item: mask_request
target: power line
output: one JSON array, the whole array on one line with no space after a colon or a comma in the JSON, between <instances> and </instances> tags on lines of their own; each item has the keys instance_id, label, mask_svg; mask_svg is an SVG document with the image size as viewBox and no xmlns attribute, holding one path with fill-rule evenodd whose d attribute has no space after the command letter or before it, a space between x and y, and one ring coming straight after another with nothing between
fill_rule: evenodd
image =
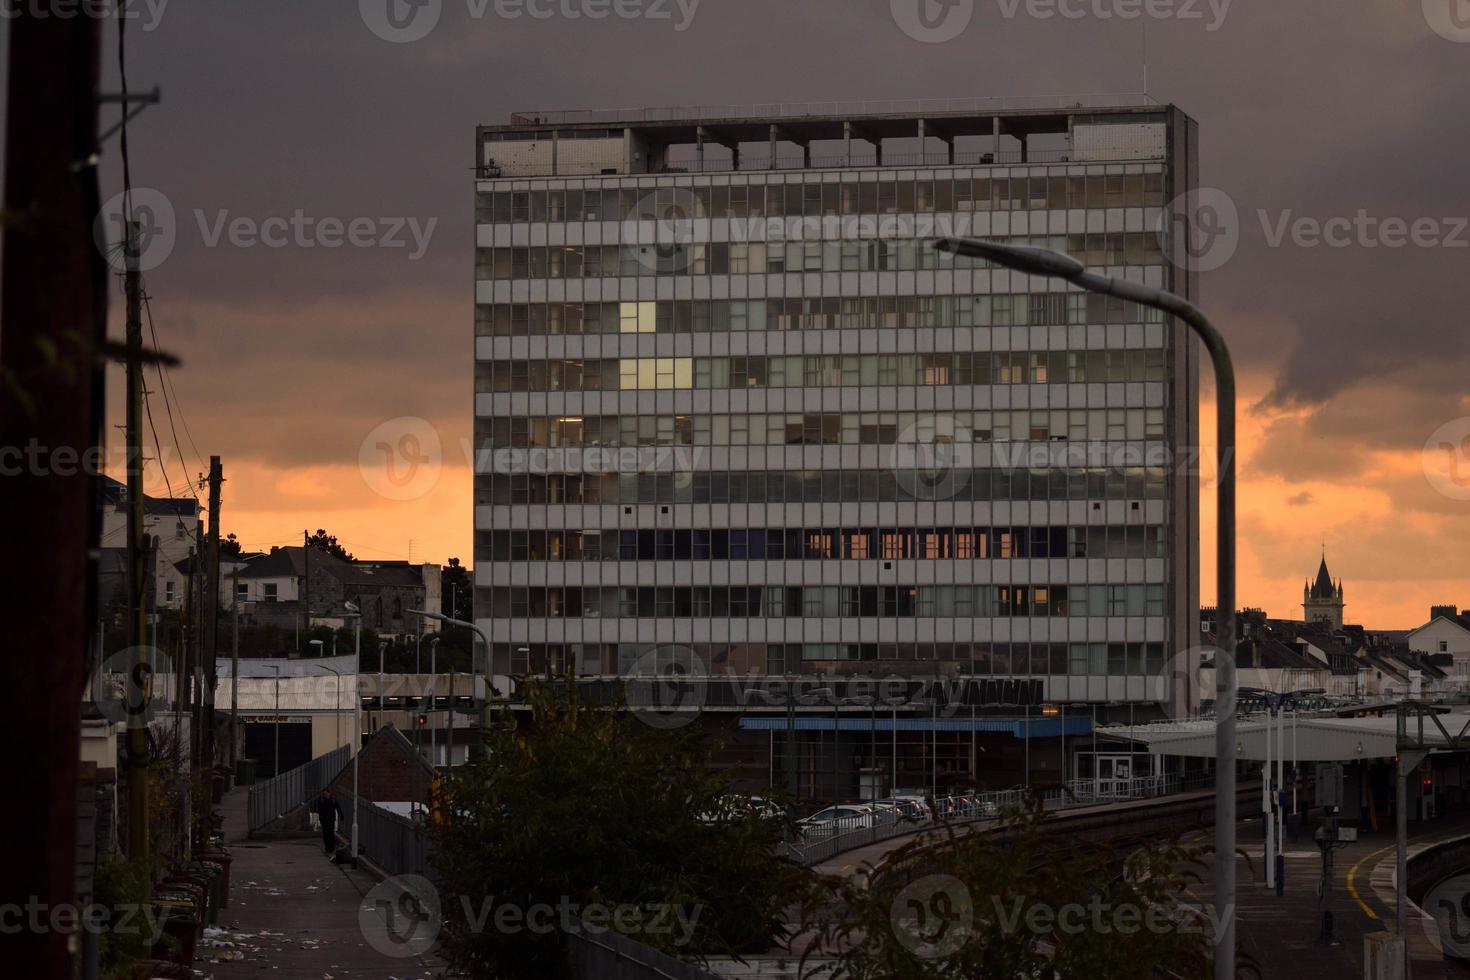
<instances>
[{"instance_id":1,"label":"power line","mask_svg":"<svg viewBox=\"0 0 1470 980\"><path fill-rule=\"evenodd\" d=\"M184 469L187 480L187 462L184 456L184 448L177 435L172 404L177 398L170 399L168 382L162 363L155 363L160 385L160 392L163 396L174 446L180 456L180 466ZM152 341L155 349L160 348L153 319L151 313L151 298L145 290L143 297L143 305ZM198 505L199 499L192 481L187 481L191 494ZM194 449L196 462L202 466L202 459L190 436L190 444ZM182 405L179 411L181 421L183 417ZM186 432L189 430L185 421ZM161 465L167 466L160 460Z\"/></svg>"}]
</instances>

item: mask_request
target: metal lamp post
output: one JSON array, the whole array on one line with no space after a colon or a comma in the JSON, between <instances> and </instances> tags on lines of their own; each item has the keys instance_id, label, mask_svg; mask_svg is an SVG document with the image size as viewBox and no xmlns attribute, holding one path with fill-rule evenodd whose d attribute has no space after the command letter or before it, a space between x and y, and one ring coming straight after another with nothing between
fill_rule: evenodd
<instances>
[{"instance_id":1,"label":"metal lamp post","mask_svg":"<svg viewBox=\"0 0 1470 980\"><path fill-rule=\"evenodd\" d=\"M892 754L891 767L891 783L889 787L889 795L896 795L898 788L898 753L897 730L897 712L899 707L907 704L909 699L906 695L884 698L883 702L890 707L892 712L891 723Z\"/></svg>"},{"instance_id":2,"label":"metal lamp post","mask_svg":"<svg viewBox=\"0 0 1470 980\"><path fill-rule=\"evenodd\" d=\"M382 728L385 723L384 718L386 713L385 694L386 683L385 678L385 663L386 653L389 646L389 641L380 639L378 654L378 683L379 699L378 714L374 731Z\"/></svg>"},{"instance_id":3,"label":"metal lamp post","mask_svg":"<svg viewBox=\"0 0 1470 980\"><path fill-rule=\"evenodd\" d=\"M437 688L436 655L437 646L441 639L437 634L430 638L431 681L430 686L431 695L430 700L430 708L432 713L437 713ZM437 724L431 713L430 735L430 755L431 765L437 766Z\"/></svg>"},{"instance_id":4,"label":"metal lamp post","mask_svg":"<svg viewBox=\"0 0 1470 980\"><path fill-rule=\"evenodd\" d=\"M275 672L274 683L274 745L273 778L280 775L279 758L280 710L280 667L276 665L271 665L271 669Z\"/></svg>"},{"instance_id":5,"label":"metal lamp post","mask_svg":"<svg viewBox=\"0 0 1470 980\"><path fill-rule=\"evenodd\" d=\"M359 832L358 809L359 783L359 762L361 735L361 690L355 690L353 697L352 775L353 783L351 853L352 863L355 868L359 851ZM350 601L344 603L347 618L354 619L354 687L360 685L361 669L361 633L362 615L358 606Z\"/></svg>"},{"instance_id":6,"label":"metal lamp post","mask_svg":"<svg viewBox=\"0 0 1470 980\"><path fill-rule=\"evenodd\" d=\"M1236 752L1234 706L1236 684L1235 509L1235 373L1224 337L1199 308L1188 300L1158 288L1090 272L1075 258L1050 250L964 238L941 238L932 242L933 248L988 261L1027 274L1059 278L1088 291L1130 300L1181 319L1201 341L1210 355L1216 377L1218 461L1217 506L1217 602L1219 619L1216 694L1215 900L1221 925L1213 964L1215 980L1235 980L1236 804Z\"/></svg>"},{"instance_id":7,"label":"metal lamp post","mask_svg":"<svg viewBox=\"0 0 1470 980\"><path fill-rule=\"evenodd\" d=\"M493 666L490 661L493 655L493 649L487 637L479 627L471 622L461 620L439 613L430 612L425 610L409 610L413 614L445 624L470 629L477 635L486 649L485 668L487 691L486 702L493 691ZM487 726L487 722L485 702L482 702L480 713L480 728L482 732ZM477 739L472 745L483 745L481 741ZM473 654L472 656L472 678L474 674ZM474 692L472 687L472 700Z\"/></svg>"},{"instance_id":8,"label":"metal lamp post","mask_svg":"<svg viewBox=\"0 0 1470 980\"><path fill-rule=\"evenodd\" d=\"M876 704L876 698L868 695L859 695L843 698L840 702L845 705L864 706L870 707L870 733L869 764L870 768L875 769L876 745L876 724L875 720ZM875 783L872 793L872 800L878 799L877 787Z\"/></svg>"}]
</instances>

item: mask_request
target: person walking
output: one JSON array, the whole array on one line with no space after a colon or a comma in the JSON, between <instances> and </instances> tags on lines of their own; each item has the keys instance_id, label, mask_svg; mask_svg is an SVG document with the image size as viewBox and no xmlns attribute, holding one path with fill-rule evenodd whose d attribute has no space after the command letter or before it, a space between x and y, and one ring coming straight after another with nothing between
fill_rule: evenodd
<instances>
[{"instance_id":1,"label":"person walking","mask_svg":"<svg viewBox=\"0 0 1470 980\"><path fill-rule=\"evenodd\" d=\"M335 855L336 850L335 827L338 819L342 814L341 808L329 788L324 788L315 806L321 828L325 853L329 856Z\"/></svg>"}]
</instances>

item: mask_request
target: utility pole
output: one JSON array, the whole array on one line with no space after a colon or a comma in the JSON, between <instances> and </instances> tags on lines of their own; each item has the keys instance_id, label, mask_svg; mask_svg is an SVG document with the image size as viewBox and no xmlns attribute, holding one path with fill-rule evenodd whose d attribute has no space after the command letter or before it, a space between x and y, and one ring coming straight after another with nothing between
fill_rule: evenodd
<instances>
[{"instance_id":1,"label":"utility pole","mask_svg":"<svg viewBox=\"0 0 1470 980\"><path fill-rule=\"evenodd\" d=\"M145 592L147 582L142 443L143 387L140 246L140 226L129 213L126 218L124 289L126 298L126 408L127 532L128 576L127 645L133 652L132 677L143 678L151 667L145 651L147 607ZM128 814L128 859L149 866L148 730L145 718L130 716L127 733Z\"/></svg>"},{"instance_id":2,"label":"utility pole","mask_svg":"<svg viewBox=\"0 0 1470 980\"><path fill-rule=\"evenodd\" d=\"M9 17L5 125L3 286L0 290L0 361L7 381L0 385L0 445L100 453L102 442L105 325L109 283L104 257L92 244L92 223L100 207L95 167L81 165L96 150L102 19L88 16L61 18L22 4ZM7 859L12 891L54 910L75 903L80 714L88 667L102 654L91 631L98 612L93 557L101 526L96 474L31 464L5 480L6 509L22 517L6 528L7 553L26 556L27 572L10 577L0 597L0 621L5 622L7 650L45 651L45 655L9 657L3 705L12 744L24 747L6 759L7 782L26 792L15 838L32 844L13 848ZM67 945L80 940L60 929L22 929L6 942L6 973L25 977L71 977L77 965Z\"/></svg>"},{"instance_id":3,"label":"utility pole","mask_svg":"<svg viewBox=\"0 0 1470 980\"><path fill-rule=\"evenodd\" d=\"M232 767L238 765L239 757L237 741L238 737L239 628L238 589L240 557L237 553L234 560L232 596L232 629L231 674L230 763Z\"/></svg>"},{"instance_id":4,"label":"utility pole","mask_svg":"<svg viewBox=\"0 0 1470 980\"><path fill-rule=\"evenodd\" d=\"M210 459L208 508L209 506L209 527L206 550L206 594L200 610L203 618L203 672L207 689L203 696L205 770L212 768L216 759L214 706L217 681L217 643L219 576L219 547L222 469L219 455L212 455Z\"/></svg>"},{"instance_id":5,"label":"utility pole","mask_svg":"<svg viewBox=\"0 0 1470 980\"><path fill-rule=\"evenodd\" d=\"M303 580L301 600L301 607L304 612L304 630L309 634L311 624L310 587L310 557L311 549L309 532L303 529ZM298 655L300 650L298 641L297 649Z\"/></svg>"}]
</instances>

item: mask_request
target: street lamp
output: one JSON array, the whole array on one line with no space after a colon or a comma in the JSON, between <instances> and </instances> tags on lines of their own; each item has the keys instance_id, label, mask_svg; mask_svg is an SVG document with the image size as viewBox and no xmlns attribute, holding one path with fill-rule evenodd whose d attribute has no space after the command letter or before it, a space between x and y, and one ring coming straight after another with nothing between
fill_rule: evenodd
<instances>
[{"instance_id":1,"label":"street lamp","mask_svg":"<svg viewBox=\"0 0 1470 980\"><path fill-rule=\"evenodd\" d=\"M275 674L273 688L274 686L274 747L273 778L280 775L279 758L280 710L280 667L276 665L270 665Z\"/></svg>"},{"instance_id":2,"label":"street lamp","mask_svg":"<svg viewBox=\"0 0 1470 980\"><path fill-rule=\"evenodd\" d=\"M353 784L351 853L352 863L355 868L359 851L358 797L359 793L359 760L361 736L361 691L355 689L353 699L353 727L352 748ZM361 633L362 615L359 607L355 603L348 601L343 603L347 614L343 618L352 618L354 622L354 677L355 687L360 685L361 667Z\"/></svg>"},{"instance_id":3,"label":"street lamp","mask_svg":"<svg viewBox=\"0 0 1470 980\"><path fill-rule=\"evenodd\" d=\"M869 695L858 695L843 698L840 703L844 705L866 706L870 707L870 732L869 765L870 770L876 772L876 698ZM872 791L871 800L878 800L878 789L875 781L872 785Z\"/></svg>"},{"instance_id":4,"label":"street lamp","mask_svg":"<svg viewBox=\"0 0 1470 980\"><path fill-rule=\"evenodd\" d=\"M431 712L437 713L437 687L436 654L437 646L441 638L436 633L430 640L431 679L430 686L430 706ZM430 733L431 743L430 760L432 765L437 767L437 728L436 719L431 717Z\"/></svg>"},{"instance_id":5,"label":"street lamp","mask_svg":"<svg viewBox=\"0 0 1470 980\"><path fill-rule=\"evenodd\" d=\"M1236 685L1235 658L1236 619L1235 594L1235 373L1225 339L1199 308L1186 299L1157 288L1088 271L1077 259L1051 250L966 238L938 238L930 244L940 250L988 261L1027 274L1060 278L1085 290L1133 301L1179 318L1199 337L1211 358L1216 378L1218 462L1217 507L1217 598L1220 654L1216 659L1216 702L1215 897L1221 924L1214 961L1215 980L1233 980L1235 974L1236 772L1234 701Z\"/></svg>"},{"instance_id":6,"label":"street lamp","mask_svg":"<svg viewBox=\"0 0 1470 980\"><path fill-rule=\"evenodd\" d=\"M383 727L385 723L384 717L386 713L385 696L386 683L385 678L385 663L386 653L389 646L389 641L384 639L379 642L378 661L378 673L379 707L377 722L374 731Z\"/></svg>"},{"instance_id":7,"label":"street lamp","mask_svg":"<svg viewBox=\"0 0 1470 980\"><path fill-rule=\"evenodd\" d=\"M834 740L832 790L832 805L836 806L839 802L837 795L837 771L838 765L836 752L837 742L837 721L838 701L834 689L824 687L813 689L807 693L795 696L795 702L805 705L813 705L829 698L833 700L834 710ZM788 690L788 700L792 696ZM813 789L815 790L815 774Z\"/></svg>"},{"instance_id":8,"label":"street lamp","mask_svg":"<svg viewBox=\"0 0 1470 980\"><path fill-rule=\"evenodd\" d=\"M882 699L883 703L892 709L891 728L892 753L891 764L892 772L890 778L889 795L896 795L898 787L898 767L897 718L898 707L907 705L909 701L907 694L899 696L890 696Z\"/></svg>"},{"instance_id":9,"label":"street lamp","mask_svg":"<svg viewBox=\"0 0 1470 980\"><path fill-rule=\"evenodd\" d=\"M337 679L337 686L335 700L336 704L334 713L337 717L336 729L338 742L342 745L342 717L341 698L343 687L343 678L340 671L324 663L314 664L332 673ZM316 640L311 643L320 645L322 641Z\"/></svg>"},{"instance_id":10,"label":"street lamp","mask_svg":"<svg viewBox=\"0 0 1470 980\"><path fill-rule=\"evenodd\" d=\"M471 622L424 610L410 610L411 613L447 625L453 625L472 630L479 638L486 649L485 680L487 687L487 698L481 702L479 726L482 732L487 727L486 708L485 703L491 690L493 690L493 666L490 661L493 655L493 649L488 638L478 626ZM473 655L471 676L474 677ZM478 738L472 745L480 745ZM475 692L472 686L472 699Z\"/></svg>"},{"instance_id":11,"label":"street lamp","mask_svg":"<svg viewBox=\"0 0 1470 980\"><path fill-rule=\"evenodd\" d=\"M1285 744L1284 720L1288 707L1299 710L1301 699L1326 692L1321 687L1279 693L1247 687L1239 692L1262 699L1267 709L1265 732L1265 764L1262 771L1263 785L1263 811L1266 821L1265 862L1267 887L1281 889L1279 882L1284 870L1283 854L1285 847L1284 812L1281 797L1285 784L1284 774ZM1274 754L1272 729L1275 725ZM1295 764L1293 764L1293 781L1295 784ZM1295 729L1295 714L1293 714L1293 729ZM1273 760L1275 765L1274 778L1272 771Z\"/></svg>"}]
</instances>

